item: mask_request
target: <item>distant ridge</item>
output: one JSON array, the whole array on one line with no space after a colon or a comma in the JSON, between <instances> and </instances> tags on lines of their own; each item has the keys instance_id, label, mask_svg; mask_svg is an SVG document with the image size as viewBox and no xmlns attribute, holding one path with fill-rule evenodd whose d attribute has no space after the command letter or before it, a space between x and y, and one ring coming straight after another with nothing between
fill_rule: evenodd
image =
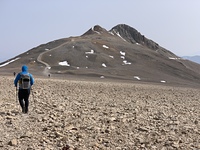
<instances>
[{"instance_id":1,"label":"distant ridge","mask_svg":"<svg viewBox=\"0 0 200 150\"><path fill-rule=\"evenodd\" d=\"M181 58L188 59L189 60L197 63L200 64L200 56L196 55L197 56L184 56Z\"/></svg>"}]
</instances>

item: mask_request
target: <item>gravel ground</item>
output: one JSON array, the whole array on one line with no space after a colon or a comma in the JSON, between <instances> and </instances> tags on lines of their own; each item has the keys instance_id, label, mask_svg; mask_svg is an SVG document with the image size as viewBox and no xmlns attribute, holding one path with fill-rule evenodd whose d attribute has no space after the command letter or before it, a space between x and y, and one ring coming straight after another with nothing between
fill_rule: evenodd
<instances>
[{"instance_id":1,"label":"gravel ground","mask_svg":"<svg viewBox=\"0 0 200 150\"><path fill-rule=\"evenodd\" d=\"M188 149L196 150L200 149L200 89L181 87L177 87L157 85L112 82L63 80L53 79L43 79L37 78L30 97L29 114L23 114L16 99L16 91L14 87L12 77L0 76L0 122L0 149L5 150L62 150L65 146L65 149L78 150L142 150L140 149L149 150L168 150L177 149L190 150Z\"/></svg>"}]
</instances>

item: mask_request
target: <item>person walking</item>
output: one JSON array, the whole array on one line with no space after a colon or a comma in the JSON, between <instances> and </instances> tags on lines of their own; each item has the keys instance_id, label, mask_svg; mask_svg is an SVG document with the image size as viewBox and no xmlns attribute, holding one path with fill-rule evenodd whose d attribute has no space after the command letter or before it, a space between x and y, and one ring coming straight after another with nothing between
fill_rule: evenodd
<instances>
[{"instance_id":1,"label":"person walking","mask_svg":"<svg viewBox=\"0 0 200 150\"><path fill-rule=\"evenodd\" d=\"M22 109L23 114L24 113L28 113L29 102L29 98L31 87L34 83L34 79L32 75L28 72L28 68L26 65L22 66L22 72L18 73L14 81L14 85L15 85L17 91L17 86L19 87L18 94L19 103Z\"/></svg>"}]
</instances>

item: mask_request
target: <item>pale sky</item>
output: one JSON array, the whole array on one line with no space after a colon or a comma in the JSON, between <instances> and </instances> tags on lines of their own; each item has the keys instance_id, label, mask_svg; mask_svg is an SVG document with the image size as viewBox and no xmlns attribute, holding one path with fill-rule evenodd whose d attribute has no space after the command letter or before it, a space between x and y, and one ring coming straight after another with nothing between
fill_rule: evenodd
<instances>
[{"instance_id":1,"label":"pale sky","mask_svg":"<svg viewBox=\"0 0 200 150\"><path fill-rule=\"evenodd\" d=\"M119 24L126 24L134 28L146 37L156 42L161 46L169 50L179 56L186 56L200 55L200 45L199 41L200 33L200 0L102 0L100 1L94 0L28 0L0 0L0 62L1 62L14 57L33 48L51 41L72 36L79 36L86 32L87 30L95 25L99 25L109 31L113 27Z\"/></svg>"}]
</instances>

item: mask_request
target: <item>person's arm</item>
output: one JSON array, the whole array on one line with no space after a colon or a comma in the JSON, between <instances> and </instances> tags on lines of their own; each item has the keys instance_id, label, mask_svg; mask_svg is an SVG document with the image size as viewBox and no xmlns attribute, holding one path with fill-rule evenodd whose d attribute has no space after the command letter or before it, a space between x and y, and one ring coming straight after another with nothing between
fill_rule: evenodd
<instances>
[{"instance_id":1,"label":"person's arm","mask_svg":"<svg viewBox=\"0 0 200 150\"><path fill-rule=\"evenodd\" d=\"M31 87L34 83L34 79L31 73L30 76L30 81Z\"/></svg>"},{"instance_id":2,"label":"person's arm","mask_svg":"<svg viewBox=\"0 0 200 150\"><path fill-rule=\"evenodd\" d=\"M19 80L21 75L20 74L19 72L14 81L15 88L16 87L17 87L18 80Z\"/></svg>"}]
</instances>

